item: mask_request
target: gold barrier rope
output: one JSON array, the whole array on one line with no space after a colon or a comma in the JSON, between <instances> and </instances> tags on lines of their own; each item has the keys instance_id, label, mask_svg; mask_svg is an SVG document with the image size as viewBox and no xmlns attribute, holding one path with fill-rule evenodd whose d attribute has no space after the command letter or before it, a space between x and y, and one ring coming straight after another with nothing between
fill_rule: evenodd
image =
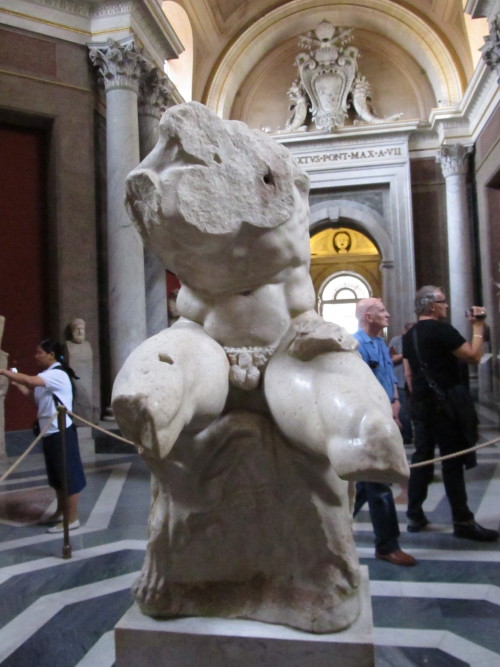
<instances>
[{"instance_id":1,"label":"gold barrier rope","mask_svg":"<svg viewBox=\"0 0 500 667\"><path fill-rule=\"evenodd\" d=\"M471 452L478 450L496 443L500 441L500 437L491 440L474 446L463 450L442 456L429 460L409 465L410 468L414 468L421 467L452 458L464 455Z\"/></svg>"},{"instance_id":2,"label":"gold barrier rope","mask_svg":"<svg viewBox=\"0 0 500 667\"><path fill-rule=\"evenodd\" d=\"M47 424L41 431L40 433L30 445L4 474L0 478L0 483L4 481L11 474L38 443L42 439L46 432L50 427L54 418L58 415L54 413Z\"/></svg>"}]
</instances>

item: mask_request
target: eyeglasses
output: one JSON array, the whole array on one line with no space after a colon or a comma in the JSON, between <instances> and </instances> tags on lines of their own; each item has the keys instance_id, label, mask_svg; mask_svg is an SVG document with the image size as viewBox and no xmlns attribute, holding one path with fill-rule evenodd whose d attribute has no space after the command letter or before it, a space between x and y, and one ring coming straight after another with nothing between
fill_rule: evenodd
<instances>
[{"instance_id":1,"label":"eyeglasses","mask_svg":"<svg viewBox=\"0 0 500 667\"><path fill-rule=\"evenodd\" d=\"M432 302L434 303L447 303L447 302L446 298L445 300L436 300Z\"/></svg>"}]
</instances>

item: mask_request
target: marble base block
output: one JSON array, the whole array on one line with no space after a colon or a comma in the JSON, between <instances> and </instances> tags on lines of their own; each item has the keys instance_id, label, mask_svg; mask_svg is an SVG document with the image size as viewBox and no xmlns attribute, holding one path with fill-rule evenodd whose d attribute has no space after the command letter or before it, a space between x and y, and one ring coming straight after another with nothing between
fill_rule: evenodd
<instances>
[{"instance_id":1,"label":"marble base block","mask_svg":"<svg viewBox=\"0 0 500 667\"><path fill-rule=\"evenodd\" d=\"M164 665L170 667L297 667L305 665L309 667L362 667L374 664L373 626L367 566L361 566L361 614L355 623L347 630L326 635L306 633L283 626L252 621L193 617L168 620L159 620L143 615L136 604L127 612L115 627L116 667L135 667L139 665Z\"/></svg>"}]
</instances>

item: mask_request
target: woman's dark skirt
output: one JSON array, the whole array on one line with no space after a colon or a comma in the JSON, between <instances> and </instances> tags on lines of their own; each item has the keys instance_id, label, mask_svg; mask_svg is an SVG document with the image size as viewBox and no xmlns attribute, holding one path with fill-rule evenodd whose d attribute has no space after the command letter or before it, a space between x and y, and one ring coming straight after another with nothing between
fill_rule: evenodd
<instances>
[{"instance_id":1,"label":"woman's dark skirt","mask_svg":"<svg viewBox=\"0 0 500 667\"><path fill-rule=\"evenodd\" d=\"M69 496L80 492L86 485L86 480L80 456L77 431L76 427L73 423L65 432L67 477L67 492ZM43 437L43 449L49 485L60 491L63 487L63 471L61 445L61 437L59 432Z\"/></svg>"}]
</instances>

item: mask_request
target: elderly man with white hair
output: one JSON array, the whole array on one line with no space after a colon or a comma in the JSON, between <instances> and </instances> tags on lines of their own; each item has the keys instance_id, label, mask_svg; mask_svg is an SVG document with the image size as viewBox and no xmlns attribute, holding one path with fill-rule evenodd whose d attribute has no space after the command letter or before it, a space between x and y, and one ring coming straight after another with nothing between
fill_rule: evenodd
<instances>
[{"instance_id":1,"label":"elderly man with white hair","mask_svg":"<svg viewBox=\"0 0 500 667\"><path fill-rule=\"evenodd\" d=\"M359 342L359 352L385 390L393 407L393 417L398 422L399 404L397 381L388 347L380 334L388 324L390 316L381 299L375 298L359 299L356 308L356 315L360 329L353 335ZM354 511L355 516L367 501L375 536L376 558L401 566L411 566L416 564L415 558L401 549L398 540L400 533L397 515L391 488L387 483L361 481L356 483L356 497Z\"/></svg>"}]
</instances>

